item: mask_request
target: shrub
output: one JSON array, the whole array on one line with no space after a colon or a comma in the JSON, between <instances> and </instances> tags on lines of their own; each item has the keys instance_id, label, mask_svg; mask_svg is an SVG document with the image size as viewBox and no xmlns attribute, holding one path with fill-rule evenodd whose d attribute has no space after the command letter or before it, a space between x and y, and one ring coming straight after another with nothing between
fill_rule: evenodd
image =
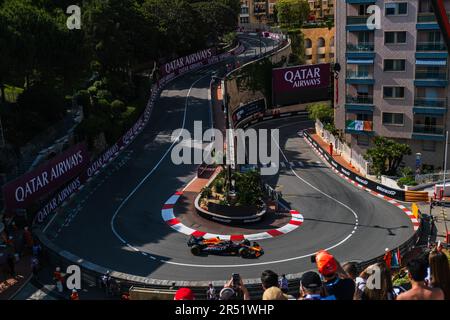
<instances>
[{"instance_id":1,"label":"shrub","mask_svg":"<svg viewBox=\"0 0 450 320\"><path fill-rule=\"evenodd\" d=\"M221 179L216 179L215 184L214 182L214 187L216 192L221 194L222 192L223 194L224 186L224 181Z\"/></svg>"},{"instance_id":2,"label":"shrub","mask_svg":"<svg viewBox=\"0 0 450 320\"><path fill-rule=\"evenodd\" d=\"M399 187L403 188L405 185L410 186L416 186L417 184L414 177L412 176L405 176L407 177L403 177L399 179L398 179L397 183Z\"/></svg>"},{"instance_id":3,"label":"shrub","mask_svg":"<svg viewBox=\"0 0 450 320\"><path fill-rule=\"evenodd\" d=\"M204 198L208 198L212 197L212 189L209 187L204 187L201 192L201 197Z\"/></svg>"},{"instance_id":4,"label":"shrub","mask_svg":"<svg viewBox=\"0 0 450 320\"><path fill-rule=\"evenodd\" d=\"M94 86L92 86L88 88L88 93L92 96L96 96L98 91L98 89Z\"/></svg>"},{"instance_id":5,"label":"shrub","mask_svg":"<svg viewBox=\"0 0 450 320\"><path fill-rule=\"evenodd\" d=\"M111 101L113 97L112 96L111 92L107 91L109 90L105 90L101 89L103 90L98 90L96 95L98 99L104 99L110 101Z\"/></svg>"},{"instance_id":6,"label":"shrub","mask_svg":"<svg viewBox=\"0 0 450 320\"><path fill-rule=\"evenodd\" d=\"M126 111L127 109L125 105L125 103L120 100L114 100L111 104L111 109L114 116L117 116Z\"/></svg>"}]
</instances>

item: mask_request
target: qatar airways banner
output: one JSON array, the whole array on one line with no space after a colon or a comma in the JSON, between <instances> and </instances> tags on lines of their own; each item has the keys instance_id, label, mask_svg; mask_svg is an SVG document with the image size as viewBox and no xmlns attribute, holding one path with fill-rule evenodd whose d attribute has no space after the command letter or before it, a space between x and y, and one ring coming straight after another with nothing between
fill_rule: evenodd
<instances>
[{"instance_id":1,"label":"qatar airways banner","mask_svg":"<svg viewBox=\"0 0 450 320\"><path fill-rule=\"evenodd\" d=\"M216 55L216 48L207 48L209 49L202 50L187 56L181 57L167 63L163 64L160 68L160 75L165 76L171 74L178 75L189 71L198 68L199 66L208 65L208 59Z\"/></svg>"},{"instance_id":2,"label":"qatar airways banner","mask_svg":"<svg viewBox=\"0 0 450 320\"><path fill-rule=\"evenodd\" d=\"M325 64L307 65L273 69L272 73L273 95L275 105L288 105L311 102L318 101L328 100L330 92L330 79L331 75L330 68L330 63Z\"/></svg>"},{"instance_id":3,"label":"qatar airways banner","mask_svg":"<svg viewBox=\"0 0 450 320\"><path fill-rule=\"evenodd\" d=\"M37 201L41 197L46 195L58 188L82 172L86 167L90 160L86 145L83 142L72 147L63 153L55 157L43 165L11 182L7 183L3 188L5 203L7 210L25 209L31 204Z\"/></svg>"}]
</instances>

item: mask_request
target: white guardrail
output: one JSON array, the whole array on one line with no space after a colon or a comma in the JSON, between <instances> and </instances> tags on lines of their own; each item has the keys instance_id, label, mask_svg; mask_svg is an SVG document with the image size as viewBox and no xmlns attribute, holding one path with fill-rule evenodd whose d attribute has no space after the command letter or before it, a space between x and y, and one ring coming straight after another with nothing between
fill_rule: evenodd
<instances>
[{"instance_id":1,"label":"white guardrail","mask_svg":"<svg viewBox=\"0 0 450 320\"><path fill-rule=\"evenodd\" d=\"M336 152L352 165L358 169L362 175L367 176L368 173L369 163L362 155L353 150L346 144L342 142L336 137L328 131L324 129L323 124L318 120L316 120L315 128L317 134L321 136L327 143L332 143L334 152Z\"/></svg>"}]
</instances>

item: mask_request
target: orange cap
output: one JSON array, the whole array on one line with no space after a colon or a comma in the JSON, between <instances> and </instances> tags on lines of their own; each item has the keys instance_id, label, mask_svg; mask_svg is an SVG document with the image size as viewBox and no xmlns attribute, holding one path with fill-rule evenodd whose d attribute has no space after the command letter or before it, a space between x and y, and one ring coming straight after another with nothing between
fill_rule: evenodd
<instances>
[{"instance_id":1,"label":"orange cap","mask_svg":"<svg viewBox=\"0 0 450 320\"><path fill-rule=\"evenodd\" d=\"M316 262L318 270L321 274L325 276L329 276L333 274L337 271L337 263L335 259L331 254L324 250L320 250L316 255Z\"/></svg>"}]
</instances>

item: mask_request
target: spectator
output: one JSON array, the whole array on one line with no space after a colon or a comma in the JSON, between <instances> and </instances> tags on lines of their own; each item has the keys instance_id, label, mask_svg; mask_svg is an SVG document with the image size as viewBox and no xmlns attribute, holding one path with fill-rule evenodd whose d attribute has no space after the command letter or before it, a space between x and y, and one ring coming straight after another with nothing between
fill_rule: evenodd
<instances>
[{"instance_id":1,"label":"spectator","mask_svg":"<svg viewBox=\"0 0 450 320\"><path fill-rule=\"evenodd\" d=\"M274 272L270 270L267 270L263 272L261 276L261 280L262 286L264 290L263 296L263 300L288 300L289 297L285 294L283 293L279 287L278 275Z\"/></svg>"},{"instance_id":2,"label":"spectator","mask_svg":"<svg viewBox=\"0 0 450 320\"><path fill-rule=\"evenodd\" d=\"M263 272L261 276L261 281L263 289L266 290L270 288L271 287L278 287L278 275L274 272L270 270L267 270Z\"/></svg>"},{"instance_id":3,"label":"spectator","mask_svg":"<svg viewBox=\"0 0 450 320\"><path fill-rule=\"evenodd\" d=\"M174 300L195 300L195 298L194 294L191 289L183 287L185 288L182 288L178 289L174 297Z\"/></svg>"},{"instance_id":4,"label":"spectator","mask_svg":"<svg viewBox=\"0 0 450 320\"><path fill-rule=\"evenodd\" d=\"M335 296L327 296L326 290L324 288L320 276L315 272L310 271L305 273L302 277L300 283L300 296L299 300L336 300Z\"/></svg>"},{"instance_id":5,"label":"spectator","mask_svg":"<svg viewBox=\"0 0 450 320\"><path fill-rule=\"evenodd\" d=\"M408 277L411 283L412 288L409 290L401 294L397 298L397 300L444 300L444 295L443 291L439 288L431 288L426 285L425 280L427 273L427 261L423 259L415 259L408 262L407 267L408 273Z\"/></svg>"},{"instance_id":6,"label":"spectator","mask_svg":"<svg viewBox=\"0 0 450 320\"><path fill-rule=\"evenodd\" d=\"M233 277L225 284L224 288L220 291L219 296L219 300L250 300L250 296L248 291L244 284L243 283L242 278L239 279L239 283L234 285L233 281Z\"/></svg>"},{"instance_id":7,"label":"spectator","mask_svg":"<svg viewBox=\"0 0 450 320\"><path fill-rule=\"evenodd\" d=\"M208 300L217 300L216 292L214 287L212 283L210 283L208 287L208 289L206 293L207 299Z\"/></svg>"},{"instance_id":8,"label":"spectator","mask_svg":"<svg viewBox=\"0 0 450 320\"><path fill-rule=\"evenodd\" d=\"M32 252L33 256L38 257L40 260L41 256L42 248L40 244L35 241L34 242L34 243L32 247Z\"/></svg>"},{"instance_id":9,"label":"spectator","mask_svg":"<svg viewBox=\"0 0 450 320\"><path fill-rule=\"evenodd\" d=\"M450 269L448 259L444 252L438 248L434 248L430 253L429 258L430 274L431 278L430 285L433 288L440 288L443 292L446 300L450 300Z\"/></svg>"},{"instance_id":10,"label":"spectator","mask_svg":"<svg viewBox=\"0 0 450 320\"><path fill-rule=\"evenodd\" d=\"M31 264L32 272L35 278L37 279L38 277L39 265L39 261L37 257L33 256L31 259Z\"/></svg>"},{"instance_id":11,"label":"spectator","mask_svg":"<svg viewBox=\"0 0 450 320\"><path fill-rule=\"evenodd\" d=\"M287 279L284 273L281 277L281 279L279 281L279 286L283 293L288 294L289 284Z\"/></svg>"},{"instance_id":12,"label":"spectator","mask_svg":"<svg viewBox=\"0 0 450 320\"><path fill-rule=\"evenodd\" d=\"M356 280L358 276L358 267L356 263L354 262L345 262L342 267L349 277L355 281L357 281Z\"/></svg>"},{"instance_id":13,"label":"spectator","mask_svg":"<svg viewBox=\"0 0 450 320\"><path fill-rule=\"evenodd\" d=\"M287 295L282 292L280 288L276 286L272 286L264 291L262 300L288 300L289 298Z\"/></svg>"},{"instance_id":14,"label":"spectator","mask_svg":"<svg viewBox=\"0 0 450 320\"><path fill-rule=\"evenodd\" d=\"M62 293L64 289L64 278L61 272L61 271L60 267L56 267L54 274L53 273L53 278L56 284L57 289L59 293Z\"/></svg>"},{"instance_id":15,"label":"spectator","mask_svg":"<svg viewBox=\"0 0 450 320\"><path fill-rule=\"evenodd\" d=\"M323 282L328 293L335 296L337 300L352 300L355 292L355 283L347 274L342 268L336 259L330 254L326 250L322 250L317 253L315 258L317 266L319 273L323 276L324 280Z\"/></svg>"},{"instance_id":16,"label":"spectator","mask_svg":"<svg viewBox=\"0 0 450 320\"><path fill-rule=\"evenodd\" d=\"M395 300L396 294L393 288L392 279L391 273L384 262L374 264L366 268L360 275L357 279L357 287L355 295L355 300ZM373 276L374 282L371 282L368 286L367 281L372 279L371 276ZM377 289L377 283L379 286Z\"/></svg>"},{"instance_id":17,"label":"spectator","mask_svg":"<svg viewBox=\"0 0 450 320\"><path fill-rule=\"evenodd\" d=\"M28 248L28 250L33 247L33 237L28 227L24 227L24 231L23 235L26 247Z\"/></svg>"},{"instance_id":18,"label":"spectator","mask_svg":"<svg viewBox=\"0 0 450 320\"><path fill-rule=\"evenodd\" d=\"M105 290L105 294L108 295L110 294L110 283L111 281L110 272L109 270L105 273L107 274L102 275L101 280L101 287Z\"/></svg>"}]
</instances>

